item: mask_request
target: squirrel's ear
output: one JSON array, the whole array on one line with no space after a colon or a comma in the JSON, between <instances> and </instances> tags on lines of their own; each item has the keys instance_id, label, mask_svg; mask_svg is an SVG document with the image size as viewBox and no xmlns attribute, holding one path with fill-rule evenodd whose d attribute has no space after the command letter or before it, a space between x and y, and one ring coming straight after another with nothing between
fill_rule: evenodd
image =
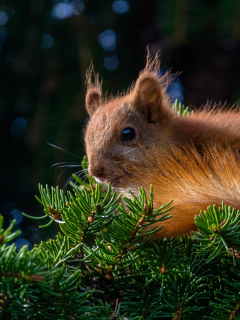
<instances>
[{"instance_id":1,"label":"squirrel's ear","mask_svg":"<svg viewBox=\"0 0 240 320\"><path fill-rule=\"evenodd\" d=\"M141 110L147 118L148 122L157 122L161 116L162 94L162 90L159 81L158 77L156 75L147 73L143 73L139 78L136 83L135 88L133 94L133 101L134 105L138 110L141 109Z\"/></svg>"},{"instance_id":2,"label":"squirrel's ear","mask_svg":"<svg viewBox=\"0 0 240 320\"><path fill-rule=\"evenodd\" d=\"M92 63L91 63L89 68L86 72L86 81L87 91L85 101L87 111L90 116L92 116L100 104L100 102L102 94L102 81L99 80L99 74L95 72L94 73L94 68Z\"/></svg>"},{"instance_id":3,"label":"squirrel's ear","mask_svg":"<svg viewBox=\"0 0 240 320\"><path fill-rule=\"evenodd\" d=\"M94 112L95 112L99 105L101 97L101 91L99 87L90 87L87 92L85 100L86 106L87 111L90 116L92 116Z\"/></svg>"}]
</instances>

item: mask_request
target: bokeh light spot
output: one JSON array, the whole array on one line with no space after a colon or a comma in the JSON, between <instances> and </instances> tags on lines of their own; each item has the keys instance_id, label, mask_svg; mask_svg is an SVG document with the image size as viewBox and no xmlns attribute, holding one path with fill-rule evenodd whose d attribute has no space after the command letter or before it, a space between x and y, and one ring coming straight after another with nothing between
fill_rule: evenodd
<instances>
[{"instance_id":1,"label":"bokeh light spot","mask_svg":"<svg viewBox=\"0 0 240 320\"><path fill-rule=\"evenodd\" d=\"M47 49L48 49L52 47L54 41L53 40L52 36L48 34L44 34L43 36L42 34L42 42L40 46L42 47L40 48Z\"/></svg>"},{"instance_id":2,"label":"bokeh light spot","mask_svg":"<svg viewBox=\"0 0 240 320\"><path fill-rule=\"evenodd\" d=\"M9 213L12 215L13 219L17 220L16 221L16 224L20 224L22 222L23 218L22 212L20 210L16 209L13 210Z\"/></svg>"},{"instance_id":3,"label":"bokeh light spot","mask_svg":"<svg viewBox=\"0 0 240 320\"><path fill-rule=\"evenodd\" d=\"M79 0L74 0L76 1L71 1L70 3L64 2L60 2L55 5L52 10L52 16L58 19L65 19L70 17L73 15L79 15L84 10L85 6L83 2Z\"/></svg>"},{"instance_id":4,"label":"bokeh light spot","mask_svg":"<svg viewBox=\"0 0 240 320\"><path fill-rule=\"evenodd\" d=\"M116 70L118 68L119 62L117 57L115 56L109 56L105 58L104 61L104 65L107 70L112 71Z\"/></svg>"},{"instance_id":5,"label":"bokeh light spot","mask_svg":"<svg viewBox=\"0 0 240 320\"><path fill-rule=\"evenodd\" d=\"M66 3L59 3L55 5L52 11L53 16L59 19L64 19L70 17L73 13L73 9L71 5L72 4Z\"/></svg>"},{"instance_id":6,"label":"bokeh light spot","mask_svg":"<svg viewBox=\"0 0 240 320\"><path fill-rule=\"evenodd\" d=\"M114 1L112 7L113 11L117 12L115 13L119 13L121 14L125 13L129 11L129 5L127 1L122 1L122 0L120 1Z\"/></svg>"},{"instance_id":7,"label":"bokeh light spot","mask_svg":"<svg viewBox=\"0 0 240 320\"><path fill-rule=\"evenodd\" d=\"M116 33L112 30L108 29L110 30L106 30L99 35L98 40L99 44L101 45L103 49L107 51L111 51L115 49L116 47Z\"/></svg>"},{"instance_id":8,"label":"bokeh light spot","mask_svg":"<svg viewBox=\"0 0 240 320\"><path fill-rule=\"evenodd\" d=\"M8 20L8 16L6 12L4 11L0 11L0 26L4 26L7 22Z\"/></svg>"},{"instance_id":9,"label":"bokeh light spot","mask_svg":"<svg viewBox=\"0 0 240 320\"><path fill-rule=\"evenodd\" d=\"M15 135L16 134L18 134L22 132L26 129L27 125L27 121L23 118L21 117L17 117L19 118L14 119L10 127L10 129L11 133Z\"/></svg>"}]
</instances>

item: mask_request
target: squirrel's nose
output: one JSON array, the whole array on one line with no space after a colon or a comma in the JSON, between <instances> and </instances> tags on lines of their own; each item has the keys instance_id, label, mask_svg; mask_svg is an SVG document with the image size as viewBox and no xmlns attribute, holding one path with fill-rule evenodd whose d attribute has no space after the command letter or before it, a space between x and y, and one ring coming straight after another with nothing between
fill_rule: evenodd
<instances>
[{"instance_id":1,"label":"squirrel's nose","mask_svg":"<svg viewBox=\"0 0 240 320\"><path fill-rule=\"evenodd\" d=\"M103 177L104 173L104 169L102 165L101 164L95 165L94 166L90 164L88 170L90 175L93 176L97 178L99 178Z\"/></svg>"}]
</instances>

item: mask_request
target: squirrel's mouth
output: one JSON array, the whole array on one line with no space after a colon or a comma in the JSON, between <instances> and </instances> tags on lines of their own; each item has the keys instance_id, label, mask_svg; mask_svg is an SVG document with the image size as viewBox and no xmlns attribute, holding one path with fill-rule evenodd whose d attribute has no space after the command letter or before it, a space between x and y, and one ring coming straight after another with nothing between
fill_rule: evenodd
<instances>
[{"instance_id":1,"label":"squirrel's mouth","mask_svg":"<svg viewBox=\"0 0 240 320\"><path fill-rule=\"evenodd\" d=\"M121 177L117 177L113 179L103 179L105 180L95 177L93 178L97 181L95 182L108 184L110 182L112 187L116 188L117 186L118 188L121 180Z\"/></svg>"},{"instance_id":2,"label":"squirrel's mouth","mask_svg":"<svg viewBox=\"0 0 240 320\"><path fill-rule=\"evenodd\" d=\"M121 179L121 177L117 177L115 178L107 181L110 182L112 187L117 188L115 187L119 187Z\"/></svg>"}]
</instances>

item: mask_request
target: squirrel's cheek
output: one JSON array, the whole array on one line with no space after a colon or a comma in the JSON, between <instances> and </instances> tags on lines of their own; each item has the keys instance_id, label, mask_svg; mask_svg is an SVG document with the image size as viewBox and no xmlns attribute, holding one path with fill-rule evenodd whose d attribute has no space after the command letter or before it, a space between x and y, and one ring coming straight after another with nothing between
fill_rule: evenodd
<instances>
[{"instance_id":1,"label":"squirrel's cheek","mask_svg":"<svg viewBox=\"0 0 240 320\"><path fill-rule=\"evenodd\" d=\"M123 153L125 148L123 147L119 147L118 151L120 152L118 153Z\"/></svg>"}]
</instances>

